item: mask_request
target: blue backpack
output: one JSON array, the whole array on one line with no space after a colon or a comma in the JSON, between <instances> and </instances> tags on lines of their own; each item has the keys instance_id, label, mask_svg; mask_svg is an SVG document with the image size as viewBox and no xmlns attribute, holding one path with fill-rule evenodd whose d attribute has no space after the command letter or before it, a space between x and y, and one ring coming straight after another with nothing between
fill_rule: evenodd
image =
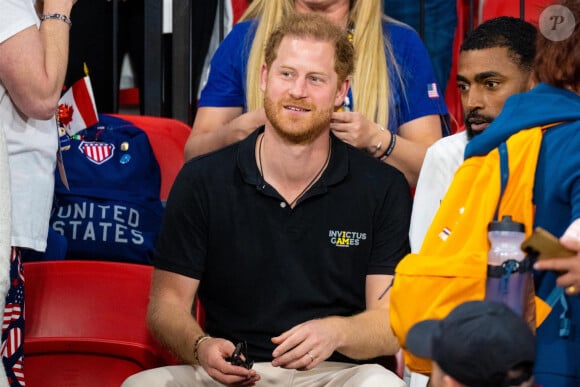
<instances>
[{"instance_id":1,"label":"blue backpack","mask_svg":"<svg viewBox=\"0 0 580 387\"><path fill-rule=\"evenodd\" d=\"M97 124L81 131L70 139L70 148L62 152L63 162L70 190L66 188L57 171L55 189L55 204L50 221L51 229L66 237L68 247L65 259L89 259L151 263L153 250L160 228L163 209L159 194L161 183L160 169L146 134L143 130L128 121L100 113Z\"/></svg>"}]
</instances>

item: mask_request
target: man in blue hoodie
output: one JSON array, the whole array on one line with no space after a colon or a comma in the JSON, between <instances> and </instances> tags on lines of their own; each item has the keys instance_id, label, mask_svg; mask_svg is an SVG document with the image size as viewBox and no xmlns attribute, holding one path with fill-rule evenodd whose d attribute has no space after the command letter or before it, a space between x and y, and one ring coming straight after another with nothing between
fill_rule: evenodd
<instances>
[{"instance_id":1,"label":"man in blue hoodie","mask_svg":"<svg viewBox=\"0 0 580 387\"><path fill-rule=\"evenodd\" d=\"M564 0L559 3L564 7L548 8L545 12L558 12L554 15L544 14L554 22L538 36L536 56L534 64L534 78L539 84L529 92L515 95L507 99L501 113L484 133L473 138L467 146L465 157L486 154L515 133L541 125L561 123L546 130L544 134L535 177L534 200L536 207L535 224L559 236L565 235L560 241L567 247L578 252L575 257L557 259L536 264L535 281L537 294L544 299L557 287L565 289L552 311L537 331L537 356L535 366L536 382L545 387L565 387L580 386L580 257L580 155L580 54L580 26L574 22L580 20L580 3L576 0Z\"/></svg>"}]
</instances>

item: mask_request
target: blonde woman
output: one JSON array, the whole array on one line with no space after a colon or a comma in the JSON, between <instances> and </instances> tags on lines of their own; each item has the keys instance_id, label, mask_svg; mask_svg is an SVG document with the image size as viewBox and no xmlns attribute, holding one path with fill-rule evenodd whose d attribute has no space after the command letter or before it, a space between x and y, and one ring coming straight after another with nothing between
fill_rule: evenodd
<instances>
[{"instance_id":1,"label":"blonde woman","mask_svg":"<svg viewBox=\"0 0 580 387\"><path fill-rule=\"evenodd\" d=\"M263 47L265 39L281 19L294 12L315 12L323 14L351 35L357 54L356 65L347 102L335 112L331 129L337 137L400 169L405 175L410 184L414 186L427 147L442 136L441 115L447 115L447 110L433 74L432 65L425 48L416 32L409 27L383 16L381 0L253 0L241 20L225 39L212 60L208 82L202 93L193 129L185 149L186 159L220 148L242 139L265 122L258 79L260 67L263 62Z\"/></svg>"}]
</instances>

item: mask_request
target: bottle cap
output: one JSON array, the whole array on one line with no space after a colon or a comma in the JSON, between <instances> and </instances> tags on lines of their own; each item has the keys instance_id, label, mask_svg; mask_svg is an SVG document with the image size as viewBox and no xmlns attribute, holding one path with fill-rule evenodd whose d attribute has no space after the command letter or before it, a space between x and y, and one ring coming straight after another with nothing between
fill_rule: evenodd
<instances>
[{"instance_id":1,"label":"bottle cap","mask_svg":"<svg viewBox=\"0 0 580 387\"><path fill-rule=\"evenodd\" d=\"M488 224L488 231L507 231L520 232L525 233L525 225L522 223L512 221L512 217L508 215L503 216L501 221L493 221Z\"/></svg>"}]
</instances>

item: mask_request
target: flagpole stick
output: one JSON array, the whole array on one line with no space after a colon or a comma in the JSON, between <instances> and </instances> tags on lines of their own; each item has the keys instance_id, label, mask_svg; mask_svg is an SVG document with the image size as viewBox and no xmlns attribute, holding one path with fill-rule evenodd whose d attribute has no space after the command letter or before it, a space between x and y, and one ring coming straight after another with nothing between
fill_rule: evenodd
<instances>
[{"instance_id":1,"label":"flagpole stick","mask_svg":"<svg viewBox=\"0 0 580 387\"><path fill-rule=\"evenodd\" d=\"M112 106L113 110L112 113L118 113L118 98L119 76L118 65L119 45L118 41L119 29L119 17L118 0L112 0L112 26L113 30L112 37L112 80L113 84L112 91L113 89L112 98Z\"/></svg>"}]
</instances>

